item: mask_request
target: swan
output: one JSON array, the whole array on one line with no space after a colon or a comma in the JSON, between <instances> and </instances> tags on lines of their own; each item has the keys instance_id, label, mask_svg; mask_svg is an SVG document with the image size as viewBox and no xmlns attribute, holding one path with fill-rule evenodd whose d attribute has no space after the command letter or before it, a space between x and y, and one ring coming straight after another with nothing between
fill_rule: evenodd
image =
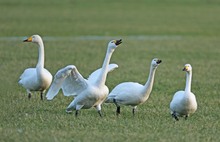
<instances>
[{"instance_id":1,"label":"swan","mask_svg":"<svg viewBox=\"0 0 220 142\"><path fill-rule=\"evenodd\" d=\"M133 107L132 112L134 116L135 112L135 109L138 107L136 106L142 104L148 99L153 87L155 72L158 66L158 65L163 61L156 58L154 58L151 63L149 76L147 81L144 85L134 82L125 82L121 83L114 88L110 93L105 102L106 103L113 103L117 106L116 113L118 116L120 113L120 105L124 105L131 106Z\"/></svg>"},{"instance_id":2,"label":"swan","mask_svg":"<svg viewBox=\"0 0 220 142\"><path fill-rule=\"evenodd\" d=\"M177 117L185 117L185 120L191 114L193 114L197 109L197 103L195 95L191 92L191 88L192 72L192 66L189 64L185 64L183 71L186 71L186 82L185 91L179 91L175 93L170 104L170 108L172 117L176 119L178 122L179 118Z\"/></svg>"},{"instance_id":3,"label":"swan","mask_svg":"<svg viewBox=\"0 0 220 142\"><path fill-rule=\"evenodd\" d=\"M44 67L44 46L42 38L38 35L33 35L23 41L24 42L32 42L37 44L38 46L39 55L38 58L38 62L36 66L36 68L29 68L25 69L21 76L20 75L19 81L18 83L25 88L28 94L28 97L30 100L31 96L31 91L40 91L41 95L41 100L43 100L43 94L50 85L52 81L52 76L50 72L46 69Z\"/></svg>"},{"instance_id":4,"label":"swan","mask_svg":"<svg viewBox=\"0 0 220 142\"><path fill-rule=\"evenodd\" d=\"M102 67L91 74L88 79L84 79L82 75L78 72L77 68L73 65L69 65L64 68L60 69L56 74L54 78L54 80L46 96L47 100L51 100L56 96L60 89L61 88L62 88L63 94L66 96L74 96L74 100L70 103L66 110L67 113L72 111L71 110L73 109L77 111L75 111L75 116L77 116L80 109L88 109L95 106L100 116L102 116L101 113L101 105L106 98L109 92L109 90L105 83L108 72L113 70L119 66L115 64L109 64L110 60L110 59L114 51L122 42L121 38L120 40L113 40L108 43L108 46L105 58Z\"/></svg>"}]
</instances>

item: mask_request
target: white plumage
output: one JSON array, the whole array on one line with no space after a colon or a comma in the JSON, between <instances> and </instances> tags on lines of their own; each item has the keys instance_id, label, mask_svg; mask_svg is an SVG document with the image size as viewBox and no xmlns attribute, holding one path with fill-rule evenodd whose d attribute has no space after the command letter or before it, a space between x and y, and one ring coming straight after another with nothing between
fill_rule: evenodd
<instances>
[{"instance_id":1,"label":"white plumage","mask_svg":"<svg viewBox=\"0 0 220 142\"><path fill-rule=\"evenodd\" d=\"M99 69L95 71L89 76L88 80L83 78L83 76L78 72L77 68L73 65L66 66L65 68L59 70L56 74L54 78L54 80L46 96L48 100L52 100L57 94L60 89L61 88L62 88L63 94L66 96L75 96L74 100L70 103L66 110L67 112L71 112L72 109L76 110L75 116L76 115L77 117L79 109L88 109L92 107L96 107L100 116L101 116L101 105L106 98L109 92L109 90L105 83L108 72L113 70L118 67L116 64L109 64L112 54L118 45L122 43L122 40L113 40L109 42L105 58L103 63L102 68Z\"/></svg>"},{"instance_id":2,"label":"white plumage","mask_svg":"<svg viewBox=\"0 0 220 142\"><path fill-rule=\"evenodd\" d=\"M29 68L24 71L20 77L19 84L23 86L27 91L28 93L28 97L31 98L31 91L40 91L41 93L41 100L43 100L43 94L50 85L52 81L52 76L50 72L46 69L44 67L44 45L42 40L40 36L38 35L34 35L23 41L26 42L31 42L36 43L39 47L38 46L39 53L38 62L36 66L36 68Z\"/></svg>"},{"instance_id":3,"label":"white plumage","mask_svg":"<svg viewBox=\"0 0 220 142\"><path fill-rule=\"evenodd\" d=\"M197 109L197 103L195 95L191 92L191 88L192 72L192 68L190 64L186 64L183 70L184 71L186 71L186 82L185 91L179 91L175 93L172 100L170 104L170 108L172 116L178 121L180 119L177 117L185 117L187 120L187 118L189 115L194 113Z\"/></svg>"},{"instance_id":4,"label":"white plumage","mask_svg":"<svg viewBox=\"0 0 220 142\"><path fill-rule=\"evenodd\" d=\"M145 85L133 82L125 82L118 85L113 89L107 98L105 102L108 103L113 103L115 104L117 108L116 113L117 115L120 114L120 105L128 105L133 107L133 115L134 115L137 105L144 103L147 99L148 99L153 87L154 77L156 69L158 66L162 61L156 58L154 59L153 59L151 63L149 76L147 81Z\"/></svg>"}]
</instances>

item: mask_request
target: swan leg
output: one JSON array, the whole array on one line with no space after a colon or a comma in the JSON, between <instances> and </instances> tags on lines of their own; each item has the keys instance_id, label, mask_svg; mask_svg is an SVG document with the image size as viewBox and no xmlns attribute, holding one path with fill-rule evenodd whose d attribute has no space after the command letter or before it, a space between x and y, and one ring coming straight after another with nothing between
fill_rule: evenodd
<instances>
[{"instance_id":1,"label":"swan leg","mask_svg":"<svg viewBox=\"0 0 220 142\"><path fill-rule=\"evenodd\" d=\"M28 93L28 99L31 99L31 93Z\"/></svg>"},{"instance_id":2,"label":"swan leg","mask_svg":"<svg viewBox=\"0 0 220 142\"><path fill-rule=\"evenodd\" d=\"M79 113L79 110L85 105L76 105L76 108L75 117L77 117ZM67 109L70 110L71 108L71 103L70 106L69 105Z\"/></svg>"},{"instance_id":3,"label":"swan leg","mask_svg":"<svg viewBox=\"0 0 220 142\"><path fill-rule=\"evenodd\" d=\"M172 115L173 119L174 117L176 121L179 121L179 119L176 114L176 112L173 112Z\"/></svg>"},{"instance_id":4,"label":"swan leg","mask_svg":"<svg viewBox=\"0 0 220 142\"><path fill-rule=\"evenodd\" d=\"M137 107L138 106L134 106L132 110L133 116L135 115L135 111Z\"/></svg>"},{"instance_id":5,"label":"swan leg","mask_svg":"<svg viewBox=\"0 0 220 142\"><path fill-rule=\"evenodd\" d=\"M120 113L120 106L117 106L116 113L117 117Z\"/></svg>"},{"instance_id":6,"label":"swan leg","mask_svg":"<svg viewBox=\"0 0 220 142\"><path fill-rule=\"evenodd\" d=\"M96 108L98 111L99 116L102 117L101 110L101 105L100 104L96 106Z\"/></svg>"},{"instance_id":7,"label":"swan leg","mask_svg":"<svg viewBox=\"0 0 220 142\"><path fill-rule=\"evenodd\" d=\"M41 92L41 100L43 100L43 92Z\"/></svg>"},{"instance_id":8,"label":"swan leg","mask_svg":"<svg viewBox=\"0 0 220 142\"><path fill-rule=\"evenodd\" d=\"M77 117L79 113L79 110L76 110L75 113L75 117Z\"/></svg>"},{"instance_id":9,"label":"swan leg","mask_svg":"<svg viewBox=\"0 0 220 142\"><path fill-rule=\"evenodd\" d=\"M113 101L117 108L116 111L116 112L117 117L120 113L120 107L117 103L115 99L113 99Z\"/></svg>"},{"instance_id":10,"label":"swan leg","mask_svg":"<svg viewBox=\"0 0 220 142\"><path fill-rule=\"evenodd\" d=\"M187 120L188 116L187 114L185 117L185 120Z\"/></svg>"},{"instance_id":11,"label":"swan leg","mask_svg":"<svg viewBox=\"0 0 220 142\"><path fill-rule=\"evenodd\" d=\"M31 99L31 95L32 95L30 90L26 89L28 90L26 90L28 94L28 99Z\"/></svg>"},{"instance_id":12,"label":"swan leg","mask_svg":"<svg viewBox=\"0 0 220 142\"><path fill-rule=\"evenodd\" d=\"M98 113L100 117L102 117L101 110L98 110Z\"/></svg>"}]
</instances>

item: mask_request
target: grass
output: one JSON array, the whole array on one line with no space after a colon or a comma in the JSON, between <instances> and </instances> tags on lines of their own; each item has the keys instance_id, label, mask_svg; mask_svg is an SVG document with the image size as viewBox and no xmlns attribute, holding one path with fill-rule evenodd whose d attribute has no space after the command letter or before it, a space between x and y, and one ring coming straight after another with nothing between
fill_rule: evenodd
<instances>
[{"instance_id":1,"label":"grass","mask_svg":"<svg viewBox=\"0 0 220 142\"><path fill-rule=\"evenodd\" d=\"M219 121L220 102L218 93L220 81L218 75L220 71L219 65L220 45L220 19L219 15L220 9L220 3L216 0L194 0L178 1L174 0L136 1L103 1L99 0L89 1L82 0L70 1L29 1L25 0L17 1L13 0L9 1L3 0L0 3L0 17L1 21L0 28L0 72L1 76L0 81L1 96L0 105L0 141L83 141L159 141L163 142L170 141L219 141L219 135L218 130L220 126ZM106 82L110 90L119 83L125 81L134 81L145 84L148 76L151 58L157 57L163 60L156 73L154 87L149 99L145 104L138 106L136 116L132 118L131 107L122 107L122 114L118 119L115 115L115 106L110 104L103 104L102 109L104 117L100 119L95 109L82 110L78 118L65 113L65 109L73 98L64 97L61 92L52 102L40 101L40 96L36 93L31 100L28 100L25 90L17 84L17 80L25 68L35 66L37 59L37 49L34 44L21 42L24 36L29 36L36 33L42 35L45 43L46 62L45 66L53 75L59 69L69 64L76 65L81 74L86 78L94 70L100 67L105 54L107 42L115 37L122 37L124 43L115 51L110 62L119 64L119 68L109 74ZM198 103L198 110L186 121L182 119L175 124L169 113L169 104L173 95L177 90L184 89L185 81L185 73L181 71L185 63L191 63L193 70L192 91L196 95ZM97 40L85 39L89 36L99 36Z\"/></svg>"}]
</instances>

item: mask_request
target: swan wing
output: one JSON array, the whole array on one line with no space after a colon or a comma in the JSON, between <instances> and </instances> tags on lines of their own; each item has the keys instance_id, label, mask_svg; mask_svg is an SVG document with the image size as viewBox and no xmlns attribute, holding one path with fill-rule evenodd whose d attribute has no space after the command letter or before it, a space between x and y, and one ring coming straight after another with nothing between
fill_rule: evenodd
<instances>
[{"instance_id":1,"label":"swan wing","mask_svg":"<svg viewBox=\"0 0 220 142\"><path fill-rule=\"evenodd\" d=\"M127 105L131 105L138 104L139 102L140 97L139 94L141 94L141 90L145 89L144 88L143 85L140 84L135 82L126 82L122 83L118 85L112 90L107 98L106 103L112 103L114 98L118 103Z\"/></svg>"},{"instance_id":2,"label":"swan wing","mask_svg":"<svg viewBox=\"0 0 220 142\"><path fill-rule=\"evenodd\" d=\"M179 115L181 116L182 115L187 115L191 113L194 113L195 112L197 108L197 104L195 96L192 92L187 93L184 91L179 91L175 93L172 100L170 104L171 113L175 112Z\"/></svg>"},{"instance_id":3,"label":"swan wing","mask_svg":"<svg viewBox=\"0 0 220 142\"><path fill-rule=\"evenodd\" d=\"M22 86L23 82L24 82L28 80L34 76L36 76L36 68L28 68L27 70L26 68L19 78L19 84L21 84Z\"/></svg>"},{"instance_id":4,"label":"swan wing","mask_svg":"<svg viewBox=\"0 0 220 142\"><path fill-rule=\"evenodd\" d=\"M67 75L68 77L70 73L73 67L74 66L69 65L71 66L66 66L66 67L61 69L55 74L54 79L46 95L47 100L52 100L58 93L62 85L62 84L67 77Z\"/></svg>"},{"instance_id":5,"label":"swan wing","mask_svg":"<svg viewBox=\"0 0 220 142\"><path fill-rule=\"evenodd\" d=\"M78 71L76 67L74 65L74 67L68 76L67 76L62 85L62 89L64 96L76 96L81 92L87 88L88 86L87 80L83 78L83 77Z\"/></svg>"},{"instance_id":6,"label":"swan wing","mask_svg":"<svg viewBox=\"0 0 220 142\"><path fill-rule=\"evenodd\" d=\"M100 68L96 70L91 74L90 75L88 79L89 82L93 83L97 80L97 76L98 78L101 72L101 69L103 68ZM108 67L108 71L106 72L110 72L119 67L118 66L117 64L109 64Z\"/></svg>"},{"instance_id":7,"label":"swan wing","mask_svg":"<svg viewBox=\"0 0 220 142\"><path fill-rule=\"evenodd\" d=\"M175 93L170 103L171 114L172 112L176 112L182 108L182 101L184 97L184 91L179 91Z\"/></svg>"},{"instance_id":8,"label":"swan wing","mask_svg":"<svg viewBox=\"0 0 220 142\"><path fill-rule=\"evenodd\" d=\"M75 66L73 65L69 65L64 68L60 69L56 74L54 78L53 82L50 88L47 93L46 98L47 96L47 100L52 100L58 93L61 88L62 88L63 92L65 96L70 96L72 94L77 94L75 93L79 91L76 91L77 89L80 90L80 88L84 88L86 85L86 83L84 79L77 70Z\"/></svg>"},{"instance_id":9,"label":"swan wing","mask_svg":"<svg viewBox=\"0 0 220 142\"><path fill-rule=\"evenodd\" d=\"M25 69L25 70L20 77L18 83L25 88L29 90L35 90L36 86L37 87L36 83L37 85L36 81L37 81L36 75L37 76L36 72L36 68L27 68L29 69Z\"/></svg>"},{"instance_id":10,"label":"swan wing","mask_svg":"<svg viewBox=\"0 0 220 142\"><path fill-rule=\"evenodd\" d=\"M30 76L30 74L34 74L35 71L36 73L36 68L28 68L24 70L24 71L19 78L21 81L23 78L27 78L25 77Z\"/></svg>"}]
</instances>

